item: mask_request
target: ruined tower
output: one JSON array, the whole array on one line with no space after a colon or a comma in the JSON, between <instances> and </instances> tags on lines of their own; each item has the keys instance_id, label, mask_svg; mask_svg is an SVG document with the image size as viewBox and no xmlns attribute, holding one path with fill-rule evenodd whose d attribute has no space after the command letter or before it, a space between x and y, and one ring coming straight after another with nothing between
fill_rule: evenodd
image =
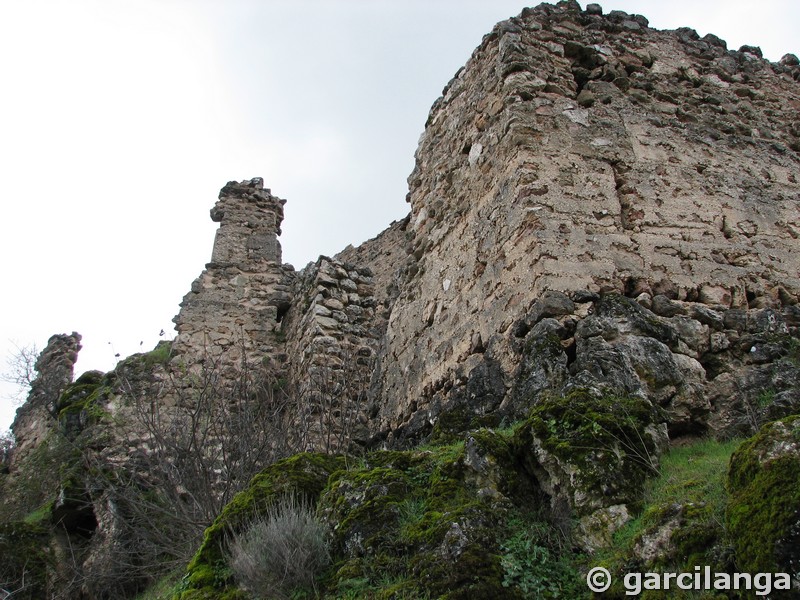
<instances>
[{"instance_id":1,"label":"ruined tower","mask_svg":"<svg viewBox=\"0 0 800 600\"><path fill-rule=\"evenodd\" d=\"M219 199L211 211L211 219L220 223L215 239L211 260L183 299L180 312L174 319L178 333L173 353L189 363L199 362L203 358L225 356L226 362L241 361L243 351L248 362L263 362L275 355L275 334L290 303L293 268L281 264L281 248L278 239L285 201L272 195L270 189L265 189L261 177L246 181L227 183L220 192Z\"/></svg>"}]
</instances>

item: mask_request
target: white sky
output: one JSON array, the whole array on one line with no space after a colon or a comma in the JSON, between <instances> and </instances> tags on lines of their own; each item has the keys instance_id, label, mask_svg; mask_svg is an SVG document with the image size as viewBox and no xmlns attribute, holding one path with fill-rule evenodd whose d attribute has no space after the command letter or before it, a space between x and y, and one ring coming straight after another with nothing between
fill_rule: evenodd
<instances>
[{"instance_id":1,"label":"white sky","mask_svg":"<svg viewBox=\"0 0 800 600\"><path fill-rule=\"evenodd\" d=\"M519 14L525 4L503 0L327 0L50 0L0 0L0 252L4 263L0 304L0 371L14 344L44 347L50 334L77 331L84 337L76 375L88 369L110 370L120 356L154 347L161 329L174 336L172 319L183 296L209 259L216 225L207 216L225 182L261 176L276 195L288 200L282 238L284 260L299 268L317 257L369 239L406 214L406 181L429 108L449 80L497 21ZM786 52L799 53L800 3L793 0L648 1L601 2L607 12L614 9L643 14L659 30L687 26L722 37L733 50L744 44L760 45L766 58L776 61ZM0 430L12 422L15 405L0 397ZM5 385L1 397L14 391Z\"/></svg>"}]
</instances>

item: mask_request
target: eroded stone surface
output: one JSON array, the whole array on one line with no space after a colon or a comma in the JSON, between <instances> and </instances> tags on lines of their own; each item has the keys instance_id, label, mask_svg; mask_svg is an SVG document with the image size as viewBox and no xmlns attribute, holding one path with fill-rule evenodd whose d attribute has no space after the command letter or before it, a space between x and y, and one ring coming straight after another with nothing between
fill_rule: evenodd
<instances>
[{"instance_id":1,"label":"eroded stone surface","mask_svg":"<svg viewBox=\"0 0 800 600\"><path fill-rule=\"evenodd\" d=\"M608 543L612 531L629 519L629 508L670 437L712 433L724 437L752 434L765 422L797 412L800 407L798 336L800 280L796 243L800 234L799 131L794 114L800 109L800 64L792 54L771 65L751 45L730 52L723 40L685 28L665 33L651 29L645 17L566 2L526 10L491 31L433 105L409 180L410 215L362 245L318 260L300 271L282 263L279 237L284 204L257 178L224 186L210 217L220 223L210 262L183 300L168 364L129 363L140 394L169 414L185 390L165 389L175 374L210 374L232 382L244 368L261 372L291 399L291 432L316 450L344 450L349 444L408 447L425 440L452 441L471 429L463 464L479 498L503 499L507 474L474 434L476 427L505 425L529 417L534 406L582 397L594 398L608 417L626 399L655 413L630 434L650 440L641 453L650 467L625 488L602 461L625 454L616 439L579 464L541 430L526 438L526 467L553 510L577 513L584 545L591 550ZM80 335L54 337L37 365L40 375L14 425L20 459L43 442L61 393L70 382ZM86 568L103 570L118 536L113 507L102 491L91 489L97 540ZM99 447L105 465L137 470L132 458L143 444L135 437ZM644 557L659 557L672 530L670 522L637 550ZM464 523L453 523L441 548L458 554L469 539ZM110 388L102 406L121 424L127 417L118 392ZM620 459L616 472L630 474L631 466ZM76 427L91 427L91 421L79 418Z\"/></svg>"},{"instance_id":2,"label":"eroded stone surface","mask_svg":"<svg viewBox=\"0 0 800 600\"><path fill-rule=\"evenodd\" d=\"M45 441L48 433L54 428L58 400L62 392L73 381L73 371L80 349L81 334L74 332L70 334L53 335L35 363L36 377L33 382L26 402L18 409L15 420L11 427L16 441L16 448L11 466L12 473L17 464L24 462L29 453Z\"/></svg>"},{"instance_id":3,"label":"eroded stone surface","mask_svg":"<svg viewBox=\"0 0 800 600\"><path fill-rule=\"evenodd\" d=\"M710 308L753 308L794 304L800 287L796 249L800 220L798 209L798 132L789 116L800 104L796 67L768 63L748 50L729 51L716 36L701 38L691 29L661 32L649 28L645 19L616 11L604 17L596 9L583 14L576 3L562 2L558 6L542 5L496 26L433 106L409 177L413 268L409 268L390 318L380 376L381 428L391 431L412 419L411 403L421 410L434 405L433 391L466 377L475 362L472 340L479 334L485 353L497 359L507 377L516 367L507 332L548 291L591 293L614 291L659 298L661 314L668 300L699 301ZM697 324L678 321L680 352L696 359L709 343L702 325L715 326L713 311Z\"/></svg>"}]
</instances>

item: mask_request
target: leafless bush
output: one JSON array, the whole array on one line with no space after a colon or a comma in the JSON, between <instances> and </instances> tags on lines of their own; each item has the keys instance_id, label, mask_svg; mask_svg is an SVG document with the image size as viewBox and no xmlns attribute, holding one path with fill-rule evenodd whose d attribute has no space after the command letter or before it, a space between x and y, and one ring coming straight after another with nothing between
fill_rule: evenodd
<instances>
[{"instance_id":1,"label":"leafless bush","mask_svg":"<svg viewBox=\"0 0 800 600\"><path fill-rule=\"evenodd\" d=\"M293 390L298 401L295 405L297 427L293 428L297 436L298 448L311 449L322 452L350 452L354 451L353 436L359 426L366 405L367 393L374 360L371 354L361 355L355 345L347 344L338 349L337 356L328 356L328 362L317 362L308 366L300 390Z\"/></svg>"},{"instance_id":2,"label":"leafless bush","mask_svg":"<svg viewBox=\"0 0 800 600\"><path fill-rule=\"evenodd\" d=\"M6 369L0 375L0 380L15 385L16 389L14 393L10 395L10 399L18 403L22 401L30 389L31 384L36 378L36 374L35 367L39 352L35 344L28 346L21 346L13 344L16 349L6 357Z\"/></svg>"},{"instance_id":3,"label":"leafless bush","mask_svg":"<svg viewBox=\"0 0 800 600\"><path fill-rule=\"evenodd\" d=\"M316 581L331 560L326 540L326 527L315 517L312 507L293 496L286 496L249 525L244 532L233 536L229 544L229 565L240 585L256 597L283 600L287 600L300 591L316 593Z\"/></svg>"},{"instance_id":4,"label":"leafless bush","mask_svg":"<svg viewBox=\"0 0 800 600\"><path fill-rule=\"evenodd\" d=\"M255 474L279 459L307 449L330 450L345 448L361 407L361 396L349 396L342 371L317 372L309 381L319 403L309 413L287 390L284 378L259 364L248 363L242 350L239 362L224 354L210 356L186 366L170 362L170 353L162 347L149 354L125 360L90 393L92 398L73 415L76 429L67 435L61 419L52 414L52 443L35 450L27 464L46 450L45 456L29 474L54 476L54 487L34 480L17 482L32 488L30 500L20 504L29 509L64 494L64 465L69 467L67 504L59 504L59 521L72 546L74 568L67 574L84 593L98 597L122 597L133 593L164 572L183 568L201 544L203 533L237 492L245 488Z\"/></svg>"},{"instance_id":5,"label":"leafless bush","mask_svg":"<svg viewBox=\"0 0 800 600\"><path fill-rule=\"evenodd\" d=\"M244 364L232 371L219 360L208 359L199 371L192 375L173 370L164 371L158 384L143 383L140 375L128 375L122 367L119 378L123 407L115 425L115 433L123 439L114 447L130 449L124 456L98 455L94 457L97 489L102 489L116 516L120 532L116 537L125 545L116 544L111 562L130 575L137 572L145 576L172 568L183 567L199 546L203 533L234 495L245 487L251 478L266 466L296 451L287 434L287 411L289 400L275 379Z\"/></svg>"},{"instance_id":6,"label":"leafless bush","mask_svg":"<svg viewBox=\"0 0 800 600\"><path fill-rule=\"evenodd\" d=\"M0 474L7 473L10 465L15 447L15 441L13 437L10 433L0 433Z\"/></svg>"}]
</instances>

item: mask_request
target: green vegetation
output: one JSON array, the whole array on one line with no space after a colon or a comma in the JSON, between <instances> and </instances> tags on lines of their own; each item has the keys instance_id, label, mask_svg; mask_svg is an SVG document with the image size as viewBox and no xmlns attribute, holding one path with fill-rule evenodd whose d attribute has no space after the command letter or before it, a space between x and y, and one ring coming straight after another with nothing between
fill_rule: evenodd
<instances>
[{"instance_id":1,"label":"green vegetation","mask_svg":"<svg viewBox=\"0 0 800 600\"><path fill-rule=\"evenodd\" d=\"M289 600L299 595L316 594L318 578L331 561L325 538L326 526L317 519L312 508L307 502L290 494L271 505L264 514L250 522L242 533L233 533L230 543L228 562L237 582L257 598L271 598L277 600Z\"/></svg>"},{"instance_id":2,"label":"green vegetation","mask_svg":"<svg viewBox=\"0 0 800 600\"><path fill-rule=\"evenodd\" d=\"M478 427L454 439L460 417L439 428L432 444L407 451L375 451L358 458L304 452L274 463L254 477L247 488L235 496L209 528L182 578L169 573L137 600L246 600L248 590L259 596L293 599L332 598L349 599L588 598L583 573L591 566L607 566L616 584L604 597L623 599L622 574L637 571L691 571L695 565L710 565L716 572L787 570L800 562L800 456L779 449L800 445L800 416L773 423L747 442L700 440L659 455L658 425L664 420L659 410L641 398L604 395L577 388L566 395L542 397L525 420L500 430ZM31 493L0 531L0 579L21 576L20 567L45 580L51 559L47 544L55 523L53 499L59 495L77 506L84 492L76 473L83 435L80 426L74 438L54 434L26 459L51 477L30 480ZM579 551L581 519L614 504L624 504L635 517L614 534L613 545L590 557ZM59 421L68 432L69 418L87 419L114 383L103 374L87 373L67 389L59 400ZM279 522L286 540L306 539L300 544L331 560L304 564L291 549L275 558L275 532L266 531L285 516L287 498L296 498L305 510L303 523L319 526L296 533L287 519ZM273 577L281 562L296 570L292 581L276 582ZM9 543L24 549L25 562L2 554ZM664 597L647 591L642 597L651 600ZM710 598L699 594L669 597ZM141 356L129 368L141 368Z\"/></svg>"},{"instance_id":3,"label":"green vegetation","mask_svg":"<svg viewBox=\"0 0 800 600\"><path fill-rule=\"evenodd\" d=\"M16 521L0 524L0 589L19 592L14 594L14 598L36 599L47 597L47 575L54 562L49 548L50 530L40 525Z\"/></svg>"},{"instance_id":4,"label":"green vegetation","mask_svg":"<svg viewBox=\"0 0 800 600\"><path fill-rule=\"evenodd\" d=\"M726 516L736 553L737 567L750 572L796 572L800 561L800 453L797 449L800 442L800 416L793 416L764 426L757 435L743 443L732 457L728 481L731 497Z\"/></svg>"},{"instance_id":5,"label":"green vegetation","mask_svg":"<svg viewBox=\"0 0 800 600\"><path fill-rule=\"evenodd\" d=\"M483 594L508 595L502 586L499 551L495 531L501 514L510 507L508 503L478 498L465 480L464 447L463 443L418 451L400 452L377 452L367 456L365 465L362 469L334 473L320 503L320 510L328 522L335 524L333 535L335 555L341 557L331 582L335 594L350 594L354 597L424 597L479 597Z\"/></svg>"},{"instance_id":6,"label":"green vegetation","mask_svg":"<svg viewBox=\"0 0 800 600\"><path fill-rule=\"evenodd\" d=\"M305 499L312 504L316 503L331 473L345 467L344 457L318 454L302 453L277 462L252 479L249 487L235 496L205 533L200 549L189 564L187 574L184 579L184 588L179 595L180 600L192 600L212 593L219 597L219 591L229 587L233 582L233 574L226 561L227 544L231 534L242 530L255 518L262 514L274 503L280 500L283 496L292 494Z\"/></svg>"},{"instance_id":7,"label":"green vegetation","mask_svg":"<svg viewBox=\"0 0 800 600\"><path fill-rule=\"evenodd\" d=\"M69 439L73 439L90 424L98 423L107 414L103 408L103 401L112 393L113 375L109 374L104 374L98 371L88 371L67 387L59 398L56 407L57 418L63 432Z\"/></svg>"},{"instance_id":8,"label":"green vegetation","mask_svg":"<svg viewBox=\"0 0 800 600\"><path fill-rule=\"evenodd\" d=\"M4 489L0 510L0 522L29 521L43 515L46 506L50 506L65 485L74 478L80 469L80 450L60 433L55 431L49 433L37 446L23 458L18 466L18 474L15 478L13 488Z\"/></svg>"},{"instance_id":9,"label":"green vegetation","mask_svg":"<svg viewBox=\"0 0 800 600\"><path fill-rule=\"evenodd\" d=\"M326 598L581 598L587 591L580 573L586 558L574 552L569 514L560 515L560 523L550 520L550 501L536 485L537 446L567 464L576 465L577 492L596 492L590 488L610 480L626 482L619 498L639 498L643 481L654 473L657 445L647 428L661 416L648 402L637 398L599 397L578 389L565 397L549 399L538 404L528 420L497 432L482 427L453 442L450 428L462 427L458 418L435 431L432 444L409 451L377 451L357 460L319 454L302 454L274 464L252 480L250 487L235 497L207 532L202 546L189 566L179 598L185 600L232 595L244 578L234 576L230 560L230 540L287 494L300 493L316 506L316 518L328 525L332 565L318 583Z\"/></svg>"},{"instance_id":10,"label":"green vegetation","mask_svg":"<svg viewBox=\"0 0 800 600\"><path fill-rule=\"evenodd\" d=\"M762 409L767 407L774 402L775 394L775 389L769 389L760 393L756 400L756 406Z\"/></svg>"},{"instance_id":11,"label":"green vegetation","mask_svg":"<svg viewBox=\"0 0 800 600\"><path fill-rule=\"evenodd\" d=\"M658 445L651 427L661 421L659 410L643 399L634 397L598 396L584 389L577 389L564 396L556 396L545 399L535 406L526 424L519 431L517 437L524 446L533 447L535 438L542 449L558 461L562 479L568 482L566 493L576 497L590 498L602 494L606 506L617 503L634 503L638 500L645 481L658 471ZM590 503L575 503L574 507L580 516L596 508Z\"/></svg>"},{"instance_id":12,"label":"green vegetation","mask_svg":"<svg viewBox=\"0 0 800 600\"><path fill-rule=\"evenodd\" d=\"M589 597L588 589L580 572L584 559L581 555L573 553L567 545L568 540L554 527L543 518L533 519L529 516L513 516L506 521L507 538L500 543L502 554L501 563L504 572L503 583L505 587L519 589L520 598L554 598L577 599Z\"/></svg>"},{"instance_id":13,"label":"green vegetation","mask_svg":"<svg viewBox=\"0 0 800 600\"><path fill-rule=\"evenodd\" d=\"M136 596L134 600L168 600L181 590L182 583L181 579L184 573L180 571L166 574L160 579L154 583L146 590Z\"/></svg>"},{"instance_id":14,"label":"green vegetation","mask_svg":"<svg viewBox=\"0 0 800 600\"><path fill-rule=\"evenodd\" d=\"M142 360L147 368L151 368L157 365L167 365L172 355L172 341L160 341L152 351L141 355Z\"/></svg>"},{"instance_id":15,"label":"green vegetation","mask_svg":"<svg viewBox=\"0 0 800 600\"><path fill-rule=\"evenodd\" d=\"M47 525L52 517L54 503L51 501L41 506L24 517L23 522L29 525Z\"/></svg>"},{"instance_id":16,"label":"green vegetation","mask_svg":"<svg viewBox=\"0 0 800 600\"><path fill-rule=\"evenodd\" d=\"M724 525L724 517L728 502L726 476L731 456L740 444L740 440L717 441L707 438L682 447L676 447L661 457L660 474L644 484L643 511L615 534L613 547L601 552L595 560L613 572L616 584L608 593L610 597L626 597L620 581L623 573L646 570L663 570L672 572L691 571L695 565L709 565L721 571L732 571L730 537ZM646 554L642 549L647 545L650 549ZM643 553L648 555L647 562L642 559ZM659 533L665 534L659 543Z\"/></svg>"},{"instance_id":17,"label":"green vegetation","mask_svg":"<svg viewBox=\"0 0 800 600\"><path fill-rule=\"evenodd\" d=\"M207 532L204 544L190 565L179 595L180 600L227 597L244 581L235 575L229 560L231 536L274 506L285 494L303 491L316 507L316 518L328 526L332 565L317 581L323 596L333 598L450 598L579 598L586 590L578 569L580 558L559 529L539 516L544 508L518 455L523 446L517 438L517 427L498 433L485 429L471 432L464 441L441 446L428 446L410 451L376 451L356 460L317 454L303 454L277 463L255 478L248 489L237 496Z\"/></svg>"}]
</instances>

